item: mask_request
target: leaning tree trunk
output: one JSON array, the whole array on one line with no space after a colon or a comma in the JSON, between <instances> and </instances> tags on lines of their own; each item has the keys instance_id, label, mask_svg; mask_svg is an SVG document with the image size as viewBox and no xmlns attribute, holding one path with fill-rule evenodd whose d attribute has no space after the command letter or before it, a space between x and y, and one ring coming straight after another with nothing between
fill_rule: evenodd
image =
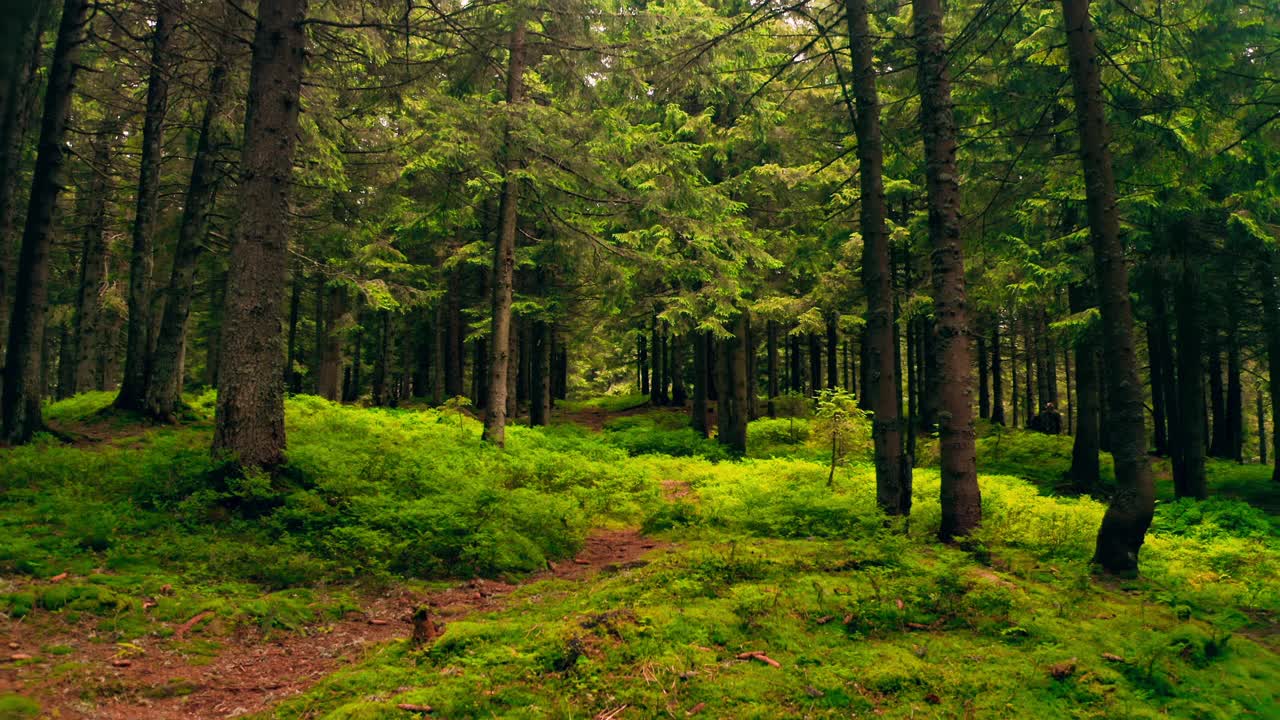
<instances>
[{"instance_id":1,"label":"leaning tree trunk","mask_svg":"<svg viewBox=\"0 0 1280 720\"><path fill-rule=\"evenodd\" d=\"M853 56L853 91L857 111L855 122L861 194L860 227L863 240L862 277L868 303L865 319L865 341L863 397L867 398L872 414L872 428L878 505L887 514L908 514L911 506L911 466L904 451L895 348L889 236L886 225L887 210L883 185L883 148L880 123L880 110L873 57L874 40L869 27L866 0L846 0L846 18Z\"/></svg>"},{"instance_id":2,"label":"leaning tree trunk","mask_svg":"<svg viewBox=\"0 0 1280 720\"><path fill-rule=\"evenodd\" d=\"M53 215L62 183L60 172L65 160L65 136L79 48L83 42L88 4L87 0L64 0L62 17L49 70L38 148L17 270L15 296L3 374L3 399L0 403L0 435L10 443L25 443L43 426L41 407L43 388L41 384L49 269L49 256L53 230Z\"/></svg>"},{"instance_id":3,"label":"leaning tree trunk","mask_svg":"<svg viewBox=\"0 0 1280 720\"><path fill-rule=\"evenodd\" d=\"M1075 348L1077 409L1076 431L1073 439L1072 462L1068 474L1075 491L1082 494L1095 492L1099 488L1100 480L1099 454L1100 450L1100 383L1097 346L1094 329L1089 329L1083 336L1077 339ZM1072 313L1081 313L1093 306L1090 289L1082 284L1073 284L1069 289L1069 302Z\"/></svg>"},{"instance_id":4,"label":"leaning tree trunk","mask_svg":"<svg viewBox=\"0 0 1280 720\"><path fill-rule=\"evenodd\" d=\"M158 335L148 378L145 403L147 412L154 418L170 419L181 404L182 379L180 369L180 358L185 342L190 309L194 296L195 272L209 228L209 220L218 186L217 153L225 138L219 127L219 119L227 88L227 79L237 14L233 8L226 11L225 32L211 70L197 145L183 205L183 212ZM295 277L293 310L296 314L301 279ZM297 392L296 372L291 363L285 368ZM290 323L290 348L293 348L293 334L296 327L296 315Z\"/></svg>"},{"instance_id":5,"label":"leaning tree trunk","mask_svg":"<svg viewBox=\"0 0 1280 720\"><path fill-rule=\"evenodd\" d=\"M511 369L509 352L513 295L514 263L519 201L519 181L515 176L519 161L512 129L517 119L509 115L504 129L502 167L504 178L499 211L499 226L495 245L493 265L493 283L488 394L484 418L483 439L500 447L505 445L507 374ZM510 40L506 101L510 113L522 102L526 54L526 28L523 19L516 19Z\"/></svg>"},{"instance_id":6,"label":"leaning tree trunk","mask_svg":"<svg viewBox=\"0 0 1280 720\"><path fill-rule=\"evenodd\" d=\"M124 377L114 406L122 409L146 410L152 331L152 295L154 255L153 239L158 211L164 123L168 107L168 84L172 69L171 52L172 33L180 14L179 0L158 0L156 17L151 42L151 52L140 164L140 171L132 236L129 284L127 296L128 317Z\"/></svg>"},{"instance_id":7,"label":"leaning tree trunk","mask_svg":"<svg viewBox=\"0 0 1280 720\"><path fill-rule=\"evenodd\" d=\"M219 385L213 453L229 457L242 467L275 467L284 460L285 441L282 364L284 358L281 309L287 267L289 191L297 132L304 59L306 0L263 0L258 6L241 163L240 218L231 245L219 366Z\"/></svg>"},{"instance_id":8,"label":"leaning tree trunk","mask_svg":"<svg viewBox=\"0 0 1280 720\"><path fill-rule=\"evenodd\" d=\"M959 218L960 195L955 162L956 132L947 66L949 56L944 43L941 0L913 0L919 60L918 70L929 211L929 230L932 246L932 274L938 383L942 522L938 535L944 542L970 534L981 521L981 500L976 471L975 431L973 425L971 359L963 250Z\"/></svg>"},{"instance_id":9,"label":"leaning tree trunk","mask_svg":"<svg viewBox=\"0 0 1280 720\"><path fill-rule=\"evenodd\" d=\"M1062 0L1064 19L1080 139L1079 148L1085 179L1087 206L1102 322L1107 381L1107 401L1112 409L1108 419L1118 487L1098 532L1094 560L1110 573L1132 573L1138 570L1138 554L1154 513L1154 487L1147 463L1143 397L1134 342L1133 319L1129 297L1128 272L1119 233L1119 216L1111 160L1094 30L1089 17L1089 0Z\"/></svg>"}]
</instances>

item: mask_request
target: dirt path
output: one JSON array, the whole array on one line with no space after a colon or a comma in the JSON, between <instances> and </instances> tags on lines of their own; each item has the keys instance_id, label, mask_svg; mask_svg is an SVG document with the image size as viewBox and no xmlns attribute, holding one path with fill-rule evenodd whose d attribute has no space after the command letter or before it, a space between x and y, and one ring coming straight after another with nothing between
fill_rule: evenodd
<instances>
[{"instance_id":1,"label":"dirt path","mask_svg":"<svg viewBox=\"0 0 1280 720\"><path fill-rule=\"evenodd\" d=\"M90 623L55 638L22 621L3 621L0 631L6 645L0 648L0 693L14 692L40 701L44 717L108 720L199 720L231 717L266 710L288 697L304 691L326 675L358 661L381 644L410 635L412 611L426 602L446 624L474 612L501 609L506 596L520 585L488 580L474 580L423 597L403 590L370 599L362 611L337 622L269 638L250 628L217 639L221 649L212 657L181 653L171 641L148 637L135 642L145 653L132 655L123 663L119 646L98 640ZM522 584L549 579L582 580L600 571L644 562L641 557L662 544L631 529L594 531L579 554L525 580ZM56 645L71 649L57 656L41 650ZM37 656L38 661L13 662L13 654Z\"/></svg>"}]
</instances>

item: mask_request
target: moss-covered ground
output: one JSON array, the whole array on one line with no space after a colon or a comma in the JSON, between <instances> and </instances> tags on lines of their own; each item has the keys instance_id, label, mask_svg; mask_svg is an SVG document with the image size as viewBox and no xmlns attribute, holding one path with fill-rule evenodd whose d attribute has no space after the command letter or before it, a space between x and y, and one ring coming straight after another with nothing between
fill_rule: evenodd
<instances>
[{"instance_id":1,"label":"moss-covered ground","mask_svg":"<svg viewBox=\"0 0 1280 720\"><path fill-rule=\"evenodd\" d=\"M829 488L827 459L807 420L760 420L751 426L751 458L734 460L684 427L679 413L638 409L634 397L565 406L550 429L511 428L505 452L481 445L476 421L454 411L356 409L302 396L288 401L289 465L275 477L230 475L208 458L211 396L195 397L182 426L150 427L99 414L111 396L90 393L48 408L59 434L0 455L0 628L16 641L0 667L0 717L224 717L237 708L206 701L212 687L180 682L183 671L262 653L262 648L368 644L317 666L317 676L267 694L258 717L360 718L465 717L1279 718L1280 538L1268 468L1211 463L1211 501L1171 501L1166 480L1138 579L1122 581L1091 576L1087 563L1103 505L1094 499L1057 496L1071 441L1013 431L985 431L980 447L985 527L963 550L937 544L937 471L917 469L911 525L885 523L874 505L874 473L858 452ZM413 648L405 626L352 622L397 597L433 601L471 577L497 580L454 589L480 598L453 606L441 637ZM601 528L641 530L655 546L637 559L557 575ZM158 659L190 667L156 674Z\"/></svg>"}]
</instances>

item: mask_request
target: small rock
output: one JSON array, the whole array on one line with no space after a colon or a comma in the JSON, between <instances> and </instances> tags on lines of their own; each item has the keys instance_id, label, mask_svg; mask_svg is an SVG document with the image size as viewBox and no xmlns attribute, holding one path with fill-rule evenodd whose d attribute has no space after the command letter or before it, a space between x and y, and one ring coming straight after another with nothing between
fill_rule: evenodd
<instances>
[{"instance_id":1,"label":"small rock","mask_svg":"<svg viewBox=\"0 0 1280 720\"><path fill-rule=\"evenodd\" d=\"M19 643L15 642L9 642L7 646L11 649L16 649L20 647Z\"/></svg>"},{"instance_id":2,"label":"small rock","mask_svg":"<svg viewBox=\"0 0 1280 720\"><path fill-rule=\"evenodd\" d=\"M119 658L111 661L111 665L118 668L129 667L132 665L132 661L128 659Z\"/></svg>"},{"instance_id":3,"label":"small rock","mask_svg":"<svg viewBox=\"0 0 1280 720\"><path fill-rule=\"evenodd\" d=\"M387 620L382 619L378 618L371 618L368 620L368 624L373 625L385 625L389 624Z\"/></svg>"},{"instance_id":4,"label":"small rock","mask_svg":"<svg viewBox=\"0 0 1280 720\"><path fill-rule=\"evenodd\" d=\"M22 653L15 653L10 655L10 660L15 662L20 661L33 659L30 654Z\"/></svg>"},{"instance_id":5,"label":"small rock","mask_svg":"<svg viewBox=\"0 0 1280 720\"><path fill-rule=\"evenodd\" d=\"M1069 677L1074 674L1077 666L1077 658L1071 658L1071 659L1056 663L1049 667L1049 671L1052 677L1059 680Z\"/></svg>"}]
</instances>

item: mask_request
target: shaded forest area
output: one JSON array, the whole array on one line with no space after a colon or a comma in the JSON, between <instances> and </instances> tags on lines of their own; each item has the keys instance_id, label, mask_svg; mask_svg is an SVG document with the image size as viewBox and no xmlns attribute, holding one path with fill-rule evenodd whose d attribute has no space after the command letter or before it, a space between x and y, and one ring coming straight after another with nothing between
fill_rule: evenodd
<instances>
[{"instance_id":1,"label":"shaded forest area","mask_svg":"<svg viewBox=\"0 0 1280 720\"><path fill-rule=\"evenodd\" d=\"M979 0L607 1L7 0L0 26L0 600L12 656L0 670L0 717L217 717L254 712L273 717L847 716L1270 717L1276 706L1280 483L1280 166L1280 4ZM333 647L272 667L264 644L299 642L319 626L337 628ZM978 655L992 664L970 680L951 667Z\"/></svg>"}]
</instances>

